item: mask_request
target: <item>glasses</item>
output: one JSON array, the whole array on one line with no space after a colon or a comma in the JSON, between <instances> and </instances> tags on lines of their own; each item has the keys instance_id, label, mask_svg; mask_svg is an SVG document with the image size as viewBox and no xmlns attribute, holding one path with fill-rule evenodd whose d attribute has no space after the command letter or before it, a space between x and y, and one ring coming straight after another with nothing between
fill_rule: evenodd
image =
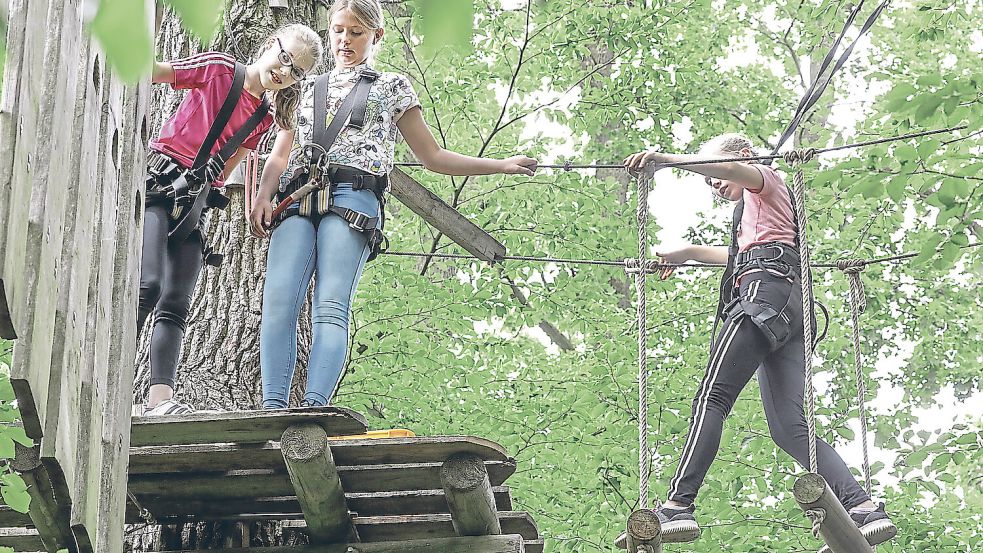
<instances>
[{"instance_id":1,"label":"glasses","mask_svg":"<svg viewBox=\"0 0 983 553\"><path fill-rule=\"evenodd\" d=\"M301 69L294 64L294 61L290 53L286 51L279 37L275 37L280 49L278 56L278 60L282 67L290 67L290 74L293 79L297 81L303 80L307 76L307 71Z\"/></svg>"}]
</instances>

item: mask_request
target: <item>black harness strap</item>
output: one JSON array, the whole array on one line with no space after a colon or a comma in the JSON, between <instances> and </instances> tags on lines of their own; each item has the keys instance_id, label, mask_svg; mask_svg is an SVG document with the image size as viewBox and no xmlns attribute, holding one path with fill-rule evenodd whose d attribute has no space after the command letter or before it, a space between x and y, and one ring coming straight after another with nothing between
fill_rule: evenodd
<instances>
[{"instance_id":1,"label":"black harness strap","mask_svg":"<svg viewBox=\"0 0 983 553\"><path fill-rule=\"evenodd\" d=\"M319 145L325 153L330 150L341 131L346 125L358 129L364 126L368 95L373 83L379 78L380 74L372 70L366 69L360 73L358 81L339 107L328 125L327 120L327 110L329 74L322 75L317 78L314 85L314 117L313 142ZM315 150L312 154L311 164L317 165L320 160L321 152Z\"/></svg>"},{"instance_id":2,"label":"black harness strap","mask_svg":"<svg viewBox=\"0 0 983 553\"><path fill-rule=\"evenodd\" d=\"M193 185L197 185L198 190L191 205L185 210L169 234L169 238L179 242L185 240L197 227L203 211L209 205L223 206L228 204L227 199L214 197L221 194L211 189L210 184L220 177L228 161L269 112L270 104L268 98L264 96L262 102L246 121L215 154L209 157L210 152L221 133L227 125L230 118L243 93L246 69L242 63L236 63L235 72L230 89L221 108L200 147L192 166L184 180L184 187L189 188ZM188 183L188 176L196 182Z\"/></svg>"}]
</instances>

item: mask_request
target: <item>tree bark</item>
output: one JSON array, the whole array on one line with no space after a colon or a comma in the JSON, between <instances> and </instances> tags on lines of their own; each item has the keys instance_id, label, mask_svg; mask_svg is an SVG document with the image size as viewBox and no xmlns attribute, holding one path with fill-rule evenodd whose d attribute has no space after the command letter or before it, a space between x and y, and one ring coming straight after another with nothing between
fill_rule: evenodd
<instances>
[{"instance_id":1,"label":"tree bark","mask_svg":"<svg viewBox=\"0 0 983 553\"><path fill-rule=\"evenodd\" d=\"M242 186L228 185L225 192L231 201L226 211L212 211L207 227L208 243L226 257L221 267L204 267L193 300L177 378L177 396L198 409L237 410L260 408L262 401L259 358L259 328L268 241L251 238L244 214L244 190ZM295 0L286 8L270 8L268 0L234 0L227 3L219 34L211 44L203 45L184 31L178 18L169 10L165 13L157 43L156 59L167 60L180 58L208 49L228 52L241 62L248 63L266 38L282 25L298 22L317 28L316 12L319 2L312 0ZM283 532L276 523L250 524L246 533L239 524L215 523L141 529L135 528L127 532L127 551L153 551L165 549L203 549L227 547L233 544L252 546L294 545L306 543L306 539L288 530ZM162 122L174 112L183 97L182 93L160 85L155 91L152 118L154 133L158 132ZM137 362L134 401L143 401L148 391L149 371L149 331L142 336ZM309 308L305 307L300 320L296 384L306 381L306 367L311 338ZM294 403L298 403L302 395L298 385L290 393ZM241 543L243 534L249 536L245 545Z\"/></svg>"}]
</instances>

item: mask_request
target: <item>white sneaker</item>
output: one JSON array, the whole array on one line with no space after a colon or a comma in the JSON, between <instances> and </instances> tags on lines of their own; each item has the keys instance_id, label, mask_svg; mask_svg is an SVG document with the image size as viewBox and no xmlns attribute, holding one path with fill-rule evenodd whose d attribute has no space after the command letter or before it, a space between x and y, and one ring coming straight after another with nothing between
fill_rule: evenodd
<instances>
[{"instance_id":1,"label":"white sneaker","mask_svg":"<svg viewBox=\"0 0 983 553\"><path fill-rule=\"evenodd\" d=\"M169 399L161 402L153 408L145 411L143 416L154 416L177 415L194 413L196 411L188 405L173 399Z\"/></svg>"}]
</instances>

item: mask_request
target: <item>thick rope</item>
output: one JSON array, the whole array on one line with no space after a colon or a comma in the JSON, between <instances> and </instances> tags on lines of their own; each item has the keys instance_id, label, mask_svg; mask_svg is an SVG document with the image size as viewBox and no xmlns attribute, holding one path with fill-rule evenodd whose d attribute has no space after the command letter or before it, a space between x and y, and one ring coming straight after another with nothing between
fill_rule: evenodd
<instances>
[{"instance_id":1,"label":"thick rope","mask_svg":"<svg viewBox=\"0 0 983 553\"><path fill-rule=\"evenodd\" d=\"M813 353L814 343L812 321L814 316L812 298L812 278L807 235L807 220L804 199L804 179L801 165L810 161L817 152L814 148L787 152L784 156L785 161L795 170L793 190L796 210L797 226L799 230L798 242L801 267L801 294L802 302L805 384L804 392L805 408L805 415L808 431L809 471L818 474L818 464L816 448L815 407L815 396L813 382Z\"/></svg>"},{"instance_id":2,"label":"thick rope","mask_svg":"<svg viewBox=\"0 0 983 553\"><path fill-rule=\"evenodd\" d=\"M815 537L822 539L820 534L822 523L824 522L826 515L825 509L821 508L817 508L815 509L810 509L805 511L806 516L809 518L812 524L812 532Z\"/></svg>"},{"instance_id":3,"label":"thick rope","mask_svg":"<svg viewBox=\"0 0 983 553\"><path fill-rule=\"evenodd\" d=\"M639 425L639 469L640 473L639 490L639 504L641 508L649 508L650 459L648 440L648 406L647 347L646 288L645 284L647 271L640 269L646 266L647 244L648 195L653 172L643 171L636 177L637 193L637 201L636 216L638 232L638 260L631 260L636 263L635 282L637 301L638 347Z\"/></svg>"},{"instance_id":4,"label":"thick rope","mask_svg":"<svg viewBox=\"0 0 983 553\"><path fill-rule=\"evenodd\" d=\"M866 391L865 380L862 368L862 353L861 349L859 315L865 312L867 304L864 287L859 274L866 268L866 263L859 259L846 259L838 261L838 267L848 278L850 286L849 300L851 309L851 313L854 355L858 402L858 415L860 419L863 457L863 472L865 480L865 487L869 496L872 492L868 445L868 436L866 402Z\"/></svg>"}]
</instances>

